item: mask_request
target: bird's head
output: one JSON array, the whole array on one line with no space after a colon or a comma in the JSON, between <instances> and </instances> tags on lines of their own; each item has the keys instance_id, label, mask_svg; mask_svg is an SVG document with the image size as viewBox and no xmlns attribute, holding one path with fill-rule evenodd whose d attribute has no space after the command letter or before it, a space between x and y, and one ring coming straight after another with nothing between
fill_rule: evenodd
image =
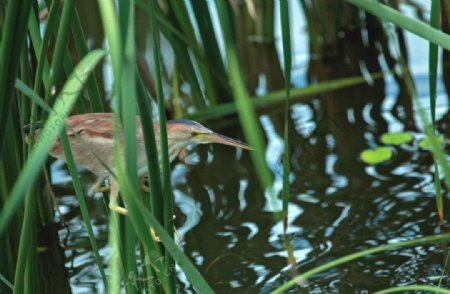
<instances>
[{"instance_id":1,"label":"bird's head","mask_svg":"<svg viewBox=\"0 0 450 294\"><path fill-rule=\"evenodd\" d=\"M183 119L177 119L175 120L171 120L167 122L169 145L173 144L177 145L200 144L217 143L245 149L252 150L252 148L248 145L238 141L219 134L212 131L208 129L199 123L191 120Z\"/></svg>"}]
</instances>

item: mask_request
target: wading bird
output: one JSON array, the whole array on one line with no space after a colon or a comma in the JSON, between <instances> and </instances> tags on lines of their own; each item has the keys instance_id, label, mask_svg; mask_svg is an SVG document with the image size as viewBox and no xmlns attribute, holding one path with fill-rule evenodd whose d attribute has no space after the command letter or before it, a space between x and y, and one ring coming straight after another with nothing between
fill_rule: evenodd
<instances>
[{"instance_id":1,"label":"wading bird","mask_svg":"<svg viewBox=\"0 0 450 294\"><path fill-rule=\"evenodd\" d=\"M102 184L109 176L111 185L109 206L111 210L127 215L127 210L117 204L117 199L119 191L118 183L111 174L115 169L114 142L115 119L113 113L91 113L71 116L66 119L66 132L69 139L74 160L76 164L87 169L96 175L97 179L91 188L95 192L104 192L110 188L101 187ZM248 145L216 133L194 121L183 119L167 120L167 127L169 154L170 163L176 158L180 151L190 144L201 144L216 143L228 145L239 148L251 150ZM136 118L137 157L138 175L142 177L148 174L142 126L139 117ZM65 161L65 155L59 137L50 151L50 155L59 159ZM159 126L158 122L154 122L155 137L159 149ZM23 129L26 135L26 141L29 142L30 125L26 125ZM39 122L35 126L35 143L39 138Z\"/></svg>"}]
</instances>

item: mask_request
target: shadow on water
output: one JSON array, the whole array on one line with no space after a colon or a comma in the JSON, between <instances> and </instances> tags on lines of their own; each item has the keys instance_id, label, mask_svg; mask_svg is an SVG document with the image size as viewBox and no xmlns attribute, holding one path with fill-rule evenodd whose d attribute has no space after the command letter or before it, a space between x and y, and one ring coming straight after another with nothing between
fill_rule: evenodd
<instances>
[{"instance_id":1,"label":"shadow on water","mask_svg":"<svg viewBox=\"0 0 450 294\"><path fill-rule=\"evenodd\" d=\"M387 243L441 232L444 228L439 226L433 190L432 159L429 152L419 149L415 143L395 147L394 158L384 163L369 167L358 158L361 150L383 145L379 137L389 131L412 131L417 141L420 136L416 127L412 104L402 76L388 73L397 63L390 50L385 28L374 18L365 13L363 30L354 22L340 23L339 30L327 29L337 34L330 34L320 42L310 40L310 58L305 76L297 75L296 80L305 79L308 84L341 78L362 75L366 77L367 83L319 95L305 103L291 105L290 135L291 165L291 202L289 208L289 234L300 273L331 260L356 251ZM268 292L290 278L286 262L286 252L283 245L281 225L275 222L266 202L248 153L223 146L204 146L189 149L173 166L172 179L176 204L176 222L182 237L180 245L216 292ZM437 244L396 250L358 260L315 276L303 290L310 292L370 292L394 285L413 284L437 284L445 258L444 249ZM88 245L88 241L81 217L77 215L67 221L71 229L66 254L73 292L101 292L101 280ZM243 55L254 50L263 61L258 65L247 57L245 70L250 76L247 84L252 90L258 87L257 76L263 73L270 83L266 84L266 92L282 88L281 71L270 72L267 67L276 47L273 43L267 46L259 45L243 49ZM281 175L281 162L283 123L283 109L279 108L265 112L262 119L268 142L267 158L277 177ZM98 240L102 246L101 253L106 259L108 255L107 238L108 219L104 212L102 197L88 197ZM64 196L58 200L63 214L69 214L77 208L75 196ZM450 132L446 106L438 105L439 125L445 134ZM243 138L241 131L234 125L220 129L208 124L211 129L234 138ZM403 59L408 57L403 32L397 32ZM59 172L60 188L69 181L62 167L56 167L54 173ZM178 292L194 292L187 283L179 282ZM307 17L309 30L325 25L314 22L314 17ZM387 74L381 79L371 79L369 74L382 71ZM443 286L450 287L448 273L444 273ZM342 3L341 12L357 13ZM315 7L310 7L307 14L313 15ZM59 237L67 236L61 229ZM87 184L94 179L83 181Z\"/></svg>"}]
</instances>

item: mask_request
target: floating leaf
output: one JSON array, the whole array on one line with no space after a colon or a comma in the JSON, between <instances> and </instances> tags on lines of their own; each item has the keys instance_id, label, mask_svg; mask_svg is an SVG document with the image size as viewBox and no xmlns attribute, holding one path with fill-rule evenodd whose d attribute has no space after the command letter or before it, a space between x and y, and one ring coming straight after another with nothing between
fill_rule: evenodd
<instances>
[{"instance_id":1,"label":"floating leaf","mask_svg":"<svg viewBox=\"0 0 450 294\"><path fill-rule=\"evenodd\" d=\"M381 136L381 140L384 144L393 145L400 145L412 141L413 137L411 134L404 132L398 132L396 133L386 133Z\"/></svg>"},{"instance_id":2,"label":"floating leaf","mask_svg":"<svg viewBox=\"0 0 450 294\"><path fill-rule=\"evenodd\" d=\"M424 137L426 138L421 139L419 143L419 147L426 149L430 149L431 147L431 142L429 137ZM440 136L437 136L436 138L439 144L443 144L444 142L444 138L441 134Z\"/></svg>"},{"instance_id":3,"label":"floating leaf","mask_svg":"<svg viewBox=\"0 0 450 294\"><path fill-rule=\"evenodd\" d=\"M377 147L379 148L371 149L367 149L362 152L361 151L360 157L363 161L369 164L375 164L383 162L390 159L391 158L393 154L392 150L388 147Z\"/></svg>"}]
</instances>

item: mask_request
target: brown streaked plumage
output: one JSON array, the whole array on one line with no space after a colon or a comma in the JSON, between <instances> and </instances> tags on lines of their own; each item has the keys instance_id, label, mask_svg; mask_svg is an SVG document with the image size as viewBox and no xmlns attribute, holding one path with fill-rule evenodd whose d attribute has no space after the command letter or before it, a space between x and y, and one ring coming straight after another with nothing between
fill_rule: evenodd
<instances>
[{"instance_id":1,"label":"brown streaked plumage","mask_svg":"<svg viewBox=\"0 0 450 294\"><path fill-rule=\"evenodd\" d=\"M113 113L90 113L88 114L74 115L66 119L66 128L70 143L75 163L87 169L95 174L98 178L93 187L93 191L103 191L100 186L107 177L111 175L107 167L113 172L115 168L114 157L114 124L115 122ZM197 144L218 143L251 150L249 146L245 144L213 132L195 121L180 119L182 120L172 120L167 122L168 141L170 161L172 161L176 158L180 151L190 144ZM138 172L139 176L143 176L147 174L147 167L145 149L141 125L139 117L136 117L137 158ZM122 214L127 214L127 209L117 206L117 200L119 189L116 181L111 176L110 208ZM65 161L64 152L59 137L49 152L52 156ZM159 147L159 124L154 122L155 136ZM28 133L31 127L28 125L23 128L28 142ZM37 140L39 136L39 123L35 132L35 139Z\"/></svg>"}]
</instances>

